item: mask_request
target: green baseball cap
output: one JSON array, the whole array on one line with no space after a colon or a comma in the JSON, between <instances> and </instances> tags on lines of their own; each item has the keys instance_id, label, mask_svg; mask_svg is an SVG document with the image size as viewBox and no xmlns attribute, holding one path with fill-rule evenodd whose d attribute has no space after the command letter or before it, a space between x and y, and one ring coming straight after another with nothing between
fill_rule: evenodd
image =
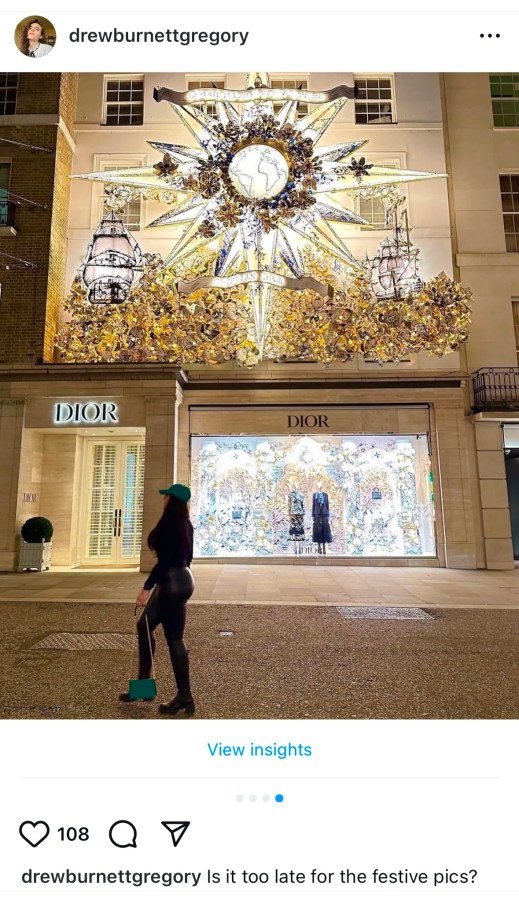
<instances>
[{"instance_id":1,"label":"green baseball cap","mask_svg":"<svg viewBox=\"0 0 519 900\"><path fill-rule=\"evenodd\" d=\"M160 495L174 496L178 499L185 502L189 501L191 496L191 492L190 488L186 485L180 483L176 483L167 488L159 490Z\"/></svg>"}]
</instances>

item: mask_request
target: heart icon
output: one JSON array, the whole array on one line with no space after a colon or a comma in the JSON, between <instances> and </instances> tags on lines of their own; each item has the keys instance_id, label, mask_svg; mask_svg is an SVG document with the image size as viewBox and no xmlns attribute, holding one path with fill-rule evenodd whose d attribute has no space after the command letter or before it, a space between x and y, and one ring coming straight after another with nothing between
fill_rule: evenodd
<instances>
[{"instance_id":1,"label":"heart icon","mask_svg":"<svg viewBox=\"0 0 519 900\"><path fill-rule=\"evenodd\" d=\"M19 832L22 838L34 848L35 848L47 838L50 832L49 825L43 821L31 822L33 821L24 821L19 828Z\"/></svg>"}]
</instances>

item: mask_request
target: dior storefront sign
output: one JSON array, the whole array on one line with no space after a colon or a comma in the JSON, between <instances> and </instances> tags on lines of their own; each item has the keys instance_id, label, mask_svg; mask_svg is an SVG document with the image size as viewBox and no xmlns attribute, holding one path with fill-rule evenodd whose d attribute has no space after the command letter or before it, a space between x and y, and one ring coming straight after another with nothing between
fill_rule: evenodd
<instances>
[{"instance_id":1,"label":"dior storefront sign","mask_svg":"<svg viewBox=\"0 0 519 900\"><path fill-rule=\"evenodd\" d=\"M95 401L69 403L67 402L59 402L54 405L54 424L74 424L79 425L90 424L119 424L117 403L102 401Z\"/></svg>"},{"instance_id":2,"label":"dior storefront sign","mask_svg":"<svg viewBox=\"0 0 519 900\"><path fill-rule=\"evenodd\" d=\"M329 428L328 419L328 415L318 414L288 414L287 421L288 428Z\"/></svg>"}]
</instances>

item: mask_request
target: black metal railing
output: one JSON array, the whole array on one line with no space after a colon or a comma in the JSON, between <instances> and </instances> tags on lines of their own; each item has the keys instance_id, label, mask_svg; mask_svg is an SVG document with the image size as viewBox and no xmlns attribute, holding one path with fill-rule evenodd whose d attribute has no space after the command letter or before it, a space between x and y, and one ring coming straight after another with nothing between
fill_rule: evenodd
<instances>
[{"instance_id":1,"label":"black metal railing","mask_svg":"<svg viewBox=\"0 0 519 900\"><path fill-rule=\"evenodd\" d=\"M15 221L16 204L7 200L0 199L0 227L5 226L14 227Z\"/></svg>"},{"instance_id":2,"label":"black metal railing","mask_svg":"<svg viewBox=\"0 0 519 900\"><path fill-rule=\"evenodd\" d=\"M474 410L479 411L492 409L495 410L519 409L519 368L494 367L496 368L481 368L472 374L472 381L474 404Z\"/></svg>"}]
</instances>

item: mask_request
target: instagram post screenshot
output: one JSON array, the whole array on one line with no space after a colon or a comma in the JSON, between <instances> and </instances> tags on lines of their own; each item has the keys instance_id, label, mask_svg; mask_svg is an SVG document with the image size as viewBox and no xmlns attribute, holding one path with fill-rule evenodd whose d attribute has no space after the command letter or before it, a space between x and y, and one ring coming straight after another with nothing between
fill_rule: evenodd
<instances>
[{"instance_id":1,"label":"instagram post screenshot","mask_svg":"<svg viewBox=\"0 0 519 900\"><path fill-rule=\"evenodd\" d=\"M519 15L516 10L378 10L321 11L249 9L225 11L21 9L0 12L0 297L0 784L0 900L141 897L325 897L489 899L517 896L516 839L519 657Z\"/></svg>"}]
</instances>

